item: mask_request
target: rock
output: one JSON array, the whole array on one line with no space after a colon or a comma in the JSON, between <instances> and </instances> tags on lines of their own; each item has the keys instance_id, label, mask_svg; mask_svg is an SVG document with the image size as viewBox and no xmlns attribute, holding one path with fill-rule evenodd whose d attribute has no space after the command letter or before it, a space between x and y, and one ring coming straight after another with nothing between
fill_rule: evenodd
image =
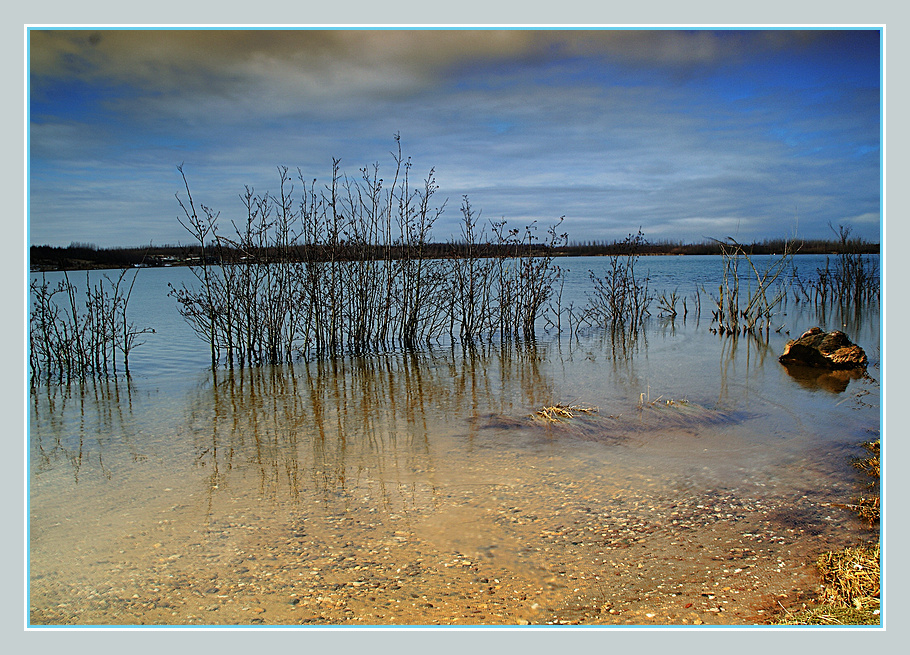
<instances>
[{"instance_id":1,"label":"rock","mask_svg":"<svg viewBox=\"0 0 910 655\"><path fill-rule=\"evenodd\" d=\"M833 369L847 369L864 368L867 364L867 358L863 349L851 342L842 331L823 332L819 327L813 327L801 335L798 339L789 341L779 359L782 364L793 364L818 368Z\"/></svg>"}]
</instances>

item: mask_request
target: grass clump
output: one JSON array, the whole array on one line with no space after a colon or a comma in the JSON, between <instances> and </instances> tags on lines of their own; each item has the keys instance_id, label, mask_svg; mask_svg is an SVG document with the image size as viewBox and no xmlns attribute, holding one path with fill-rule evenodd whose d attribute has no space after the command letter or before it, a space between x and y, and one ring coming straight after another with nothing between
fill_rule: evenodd
<instances>
[{"instance_id":1,"label":"grass clump","mask_svg":"<svg viewBox=\"0 0 910 655\"><path fill-rule=\"evenodd\" d=\"M774 624L781 625L879 625L881 620L880 613L880 545L876 543L821 554L816 561L816 566L821 576L824 589L821 598L821 604L796 612L789 612Z\"/></svg>"},{"instance_id":2,"label":"grass clump","mask_svg":"<svg viewBox=\"0 0 910 655\"><path fill-rule=\"evenodd\" d=\"M816 567L821 577L823 587L822 604L796 613L790 613L776 624L783 625L880 625L880 586L881 582L880 543L874 543L822 553L816 560ZM880 519L880 500L877 492L880 481L880 440L861 443L862 447L868 452L868 456L852 459L853 466L866 473L871 479L867 486L874 494L869 497L863 496L847 507L858 514L860 518L874 525Z\"/></svg>"},{"instance_id":3,"label":"grass clump","mask_svg":"<svg viewBox=\"0 0 910 655\"><path fill-rule=\"evenodd\" d=\"M881 622L879 615L847 607L825 604L787 615L783 620L779 621L777 625L877 625Z\"/></svg>"},{"instance_id":4,"label":"grass clump","mask_svg":"<svg viewBox=\"0 0 910 655\"><path fill-rule=\"evenodd\" d=\"M820 555L816 562L824 587L824 598L828 603L853 608L859 610L878 606L880 586L880 544L871 545L864 545L835 552L826 552Z\"/></svg>"},{"instance_id":5,"label":"grass clump","mask_svg":"<svg viewBox=\"0 0 910 655\"><path fill-rule=\"evenodd\" d=\"M574 418L580 414L593 414L599 410L595 407L576 405L557 404L543 407L535 412L534 417L548 423L557 423L565 420Z\"/></svg>"}]
</instances>

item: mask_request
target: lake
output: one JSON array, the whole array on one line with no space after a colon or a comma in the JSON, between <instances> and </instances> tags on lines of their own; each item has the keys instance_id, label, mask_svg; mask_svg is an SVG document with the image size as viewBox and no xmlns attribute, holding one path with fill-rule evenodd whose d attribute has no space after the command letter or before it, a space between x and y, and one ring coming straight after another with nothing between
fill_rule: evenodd
<instances>
[{"instance_id":1,"label":"lake","mask_svg":"<svg viewBox=\"0 0 910 655\"><path fill-rule=\"evenodd\" d=\"M130 302L131 321L155 329L130 356L131 379L36 387L29 398L29 600L32 625L180 625L761 624L783 607L796 608L819 590L812 559L822 551L854 544L873 536L845 506L862 493L862 479L850 462L880 430L880 329L878 307L847 316L788 301L765 339L721 337L711 331L710 297L701 291L701 315L696 314L695 289L716 290L723 270L720 257L642 257L635 270L649 273L652 291L676 291L687 300L688 315L669 320L653 314L637 339L619 339L600 329L560 335L541 329L535 343L485 343L471 350L453 344L253 368L210 371L208 348L181 319L167 286L193 280L187 268L141 269ZM824 375L792 377L777 359L787 340L816 325L845 331L869 356L868 376L847 380ZM588 269L603 273L607 258L569 258L557 262L568 270L563 300L580 306L590 288ZM592 409L555 424L541 420L536 410L559 403ZM824 257L797 256L801 276L824 264ZM85 283L85 273L70 273L72 283Z\"/></svg>"}]
</instances>

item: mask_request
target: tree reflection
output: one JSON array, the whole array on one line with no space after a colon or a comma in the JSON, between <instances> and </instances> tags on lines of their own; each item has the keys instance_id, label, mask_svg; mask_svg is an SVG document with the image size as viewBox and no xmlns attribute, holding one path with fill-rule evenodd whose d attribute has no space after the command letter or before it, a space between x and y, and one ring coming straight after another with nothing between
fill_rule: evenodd
<instances>
[{"instance_id":1,"label":"tree reflection","mask_svg":"<svg viewBox=\"0 0 910 655\"><path fill-rule=\"evenodd\" d=\"M437 454L434 437L467 433L469 448L479 416L528 413L553 397L553 385L542 368L548 350L533 343L503 343L422 351L321 359L292 366L272 366L216 371L196 390L187 415L188 431L193 435L196 466L208 471L205 477L210 497L255 474L258 493L280 500L299 501L304 492L329 503L370 502L389 511L407 511L412 505L433 503L436 492L432 474Z\"/></svg>"},{"instance_id":2,"label":"tree reflection","mask_svg":"<svg viewBox=\"0 0 910 655\"><path fill-rule=\"evenodd\" d=\"M719 379L720 383L718 404L730 404L735 405L742 397L748 398L751 387L751 379L754 372L761 369L770 358L776 362L776 357L767 340L760 335L748 333L742 334L731 333L720 335L721 343L721 351L719 365ZM730 381L734 381L734 391L731 396L730 387ZM743 365L744 371L738 371L736 365Z\"/></svg>"},{"instance_id":3,"label":"tree reflection","mask_svg":"<svg viewBox=\"0 0 910 655\"><path fill-rule=\"evenodd\" d=\"M120 442L135 462L145 457L137 443L132 422L134 385L130 379L92 379L82 383L37 386L30 390L31 471L33 475L40 475L58 467L61 462L67 462L72 470L74 481L78 483L85 467L97 467L99 474L109 480L111 473L105 463L105 455L114 442Z\"/></svg>"}]
</instances>

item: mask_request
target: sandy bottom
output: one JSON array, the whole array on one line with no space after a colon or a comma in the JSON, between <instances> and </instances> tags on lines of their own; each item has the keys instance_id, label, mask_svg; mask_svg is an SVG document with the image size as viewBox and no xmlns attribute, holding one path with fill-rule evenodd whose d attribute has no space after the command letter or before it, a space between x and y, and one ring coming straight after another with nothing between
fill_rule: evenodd
<instances>
[{"instance_id":1,"label":"sandy bottom","mask_svg":"<svg viewBox=\"0 0 910 655\"><path fill-rule=\"evenodd\" d=\"M51 493L55 483L47 476L33 488L30 612L31 624L82 625L492 625L621 624L658 625L763 624L814 599L820 587L812 561L821 552L873 538L844 507L857 492L856 478L842 467L843 453L834 453L810 466L803 461L779 462L720 480L696 471L722 469L730 454L679 456L690 433L620 449L578 441L553 447L553 440L511 449L476 442L457 457L420 460L396 472L351 468L328 484L296 484L289 468L249 467L215 480L204 467L191 476L134 475L130 493L103 481L81 483L79 497Z\"/></svg>"}]
</instances>

